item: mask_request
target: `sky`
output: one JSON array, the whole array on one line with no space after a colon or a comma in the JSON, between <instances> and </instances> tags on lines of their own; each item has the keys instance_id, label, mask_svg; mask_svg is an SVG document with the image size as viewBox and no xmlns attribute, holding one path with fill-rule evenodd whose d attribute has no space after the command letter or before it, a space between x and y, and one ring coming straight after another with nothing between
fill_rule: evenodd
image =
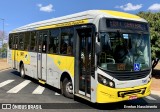
<instances>
[{"instance_id":1,"label":"sky","mask_svg":"<svg viewBox=\"0 0 160 112\"><path fill-rule=\"evenodd\" d=\"M4 20L4 28L6 33L8 33L14 29L27 24L35 22L44 20L58 17L83 11L88 10L96 9L113 10L136 14L141 11L149 11L156 12L160 11L160 0L1 0L0 3L0 18L5 19ZM0 19L0 30L4 29L3 28L3 21Z\"/></svg>"}]
</instances>

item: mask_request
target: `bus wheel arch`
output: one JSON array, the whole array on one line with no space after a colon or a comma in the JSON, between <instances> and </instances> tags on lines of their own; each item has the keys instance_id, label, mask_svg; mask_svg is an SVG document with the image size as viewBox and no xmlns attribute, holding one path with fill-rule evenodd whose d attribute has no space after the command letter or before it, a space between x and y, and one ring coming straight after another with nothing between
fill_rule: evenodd
<instances>
[{"instance_id":1,"label":"bus wheel arch","mask_svg":"<svg viewBox=\"0 0 160 112\"><path fill-rule=\"evenodd\" d=\"M65 96L69 98L73 98L74 97L73 92L73 84L72 80L70 76L67 72L63 72L60 79L60 85L61 93Z\"/></svg>"},{"instance_id":2,"label":"bus wheel arch","mask_svg":"<svg viewBox=\"0 0 160 112\"><path fill-rule=\"evenodd\" d=\"M23 61L20 61L19 67L20 75L22 78L25 78L25 70Z\"/></svg>"}]
</instances>

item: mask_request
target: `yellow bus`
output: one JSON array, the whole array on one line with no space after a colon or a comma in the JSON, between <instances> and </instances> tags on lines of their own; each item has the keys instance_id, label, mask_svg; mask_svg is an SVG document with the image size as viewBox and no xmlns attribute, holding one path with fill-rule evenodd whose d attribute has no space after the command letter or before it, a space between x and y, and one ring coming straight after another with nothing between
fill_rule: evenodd
<instances>
[{"instance_id":1,"label":"yellow bus","mask_svg":"<svg viewBox=\"0 0 160 112\"><path fill-rule=\"evenodd\" d=\"M17 69L22 77L26 75L36 79L41 83L50 85L61 90L62 95L73 99L75 95L94 103L105 103L116 102L144 97L150 94L151 74L151 57L149 29L147 21L135 15L122 12L107 10L89 10L87 11L51 19L29 24L18 28L10 32L9 36L8 59L8 63L15 69Z\"/></svg>"}]
</instances>

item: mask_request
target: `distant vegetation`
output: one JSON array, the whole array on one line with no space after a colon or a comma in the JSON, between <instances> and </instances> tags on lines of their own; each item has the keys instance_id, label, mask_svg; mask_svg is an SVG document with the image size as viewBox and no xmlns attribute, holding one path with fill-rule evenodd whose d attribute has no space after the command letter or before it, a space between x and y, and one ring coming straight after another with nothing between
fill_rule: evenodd
<instances>
[{"instance_id":1,"label":"distant vegetation","mask_svg":"<svg viewBox=\"0 0 160 112\"><path fill-rule=\"evenodd\" d=\"M152 59L157 58L155 57L160 58L160 12L153 13L151 12L139 12L137 15L145 19L149 22L150 30L151 41L151 45Z\"/></svg>"},{"instance_id":2,"label":"distant vegetation","mask_svg":"<svg viewBox=\"0 0 160 112\"><path fill-rule=\"evenodd\" d=\"M5 31L4 34L3 45L1 45L2 43L3 33L4 32L0 30L0 58L3 58L1 57L5 58L6 57L7 49L7 44L5 40L9 40L7 39L8 37L8 35Z\"/></svg>"}]
</instances>

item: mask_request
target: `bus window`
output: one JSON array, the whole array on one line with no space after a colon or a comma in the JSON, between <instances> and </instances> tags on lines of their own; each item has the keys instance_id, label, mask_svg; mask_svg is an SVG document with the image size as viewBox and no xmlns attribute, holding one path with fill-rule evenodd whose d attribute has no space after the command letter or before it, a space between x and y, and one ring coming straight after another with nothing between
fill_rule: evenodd
<instances>
[{"instance_id":1,"label":"bus window","mask_svg":"<svg viewBox=\"0 0 160 112\"><path fill-rule=\"evenodd\" d=\"M46 50L47 46L46 48L47 44L47 36L48 36L47 32L45 33L43 33L42 46L42 52L45 53L46 53L47 49Z\"/></svg>"},{"instance_id":2,"label":"bus window","mask_svg":"<svg viewBox=\"0 0 160 112\"><path fill-rule=\"evenodd\" d=\"M29 44L30 36L30 32L26 32L25 34L24 45L24 50L27 51L29 50Z\"/></svg>"},{"instance_id":3,"label":"bus window","mask_svg":"<svg viewBox=\"0 0 160 112\"><path fill-rule=\"evenodd\" d=\"M13 39L14 37L13 48L15 50L17 50L19 46L18 43L18 34L14 34L14 35Z\"/></svg>"},{"instance_id":4,"label":"bus window","mask_svg":"<svg viewBox=\"0 0 160 112\"><path fill-rule=\"evenodd\" d=\"M10 34L9 37L9 49L13 49L13 42L14 42L13 38L13 34Z\"/></svg>"},{"instance_id":5,"label":"bus window","mask_svg":"<svg viewBox=\"0 0 160 112\"><path fill-rule=\"evenodd\" d=\"M73 55L73 40L74 30L71 26L70 28L62 28L61 35L61 40L60 53L62 54Z\"/></svg>"},{"instance_id":6,"label":"bus window","mask_svg":"<svg viewBox=\"0 0 160 112\"><path fill-rule=\"evenodd\" d=\"M19 35L19 45L18 49L20 50L24 50L24 35L25 34L21 33Z\"/></svg>"},{"instance_id":7,"label":"bus window","mask_svg":"<svg viewBox=\"0 0 160 112\"><path fill-rule=\"evenodd\" d=\"M60 30L58 29L52 29L51 31L50 29L49 42L49 46L48 44L49 48L49 53L52 53L50 54L54 53L58 53L59 49L58 50L59 46L59 36Z\"/></svg>"},{"instance_id":8,"label":"bus window","mask_svg":"<svg viewBox=\"0 0 160 112\"><path fill-rule=\"evenodd\" d=\"M30 51L34 51L32 52L36 51L36 32L31 32L31 37L30 42L31 40L30 45Z\"/></svg>"}]
</instances>

